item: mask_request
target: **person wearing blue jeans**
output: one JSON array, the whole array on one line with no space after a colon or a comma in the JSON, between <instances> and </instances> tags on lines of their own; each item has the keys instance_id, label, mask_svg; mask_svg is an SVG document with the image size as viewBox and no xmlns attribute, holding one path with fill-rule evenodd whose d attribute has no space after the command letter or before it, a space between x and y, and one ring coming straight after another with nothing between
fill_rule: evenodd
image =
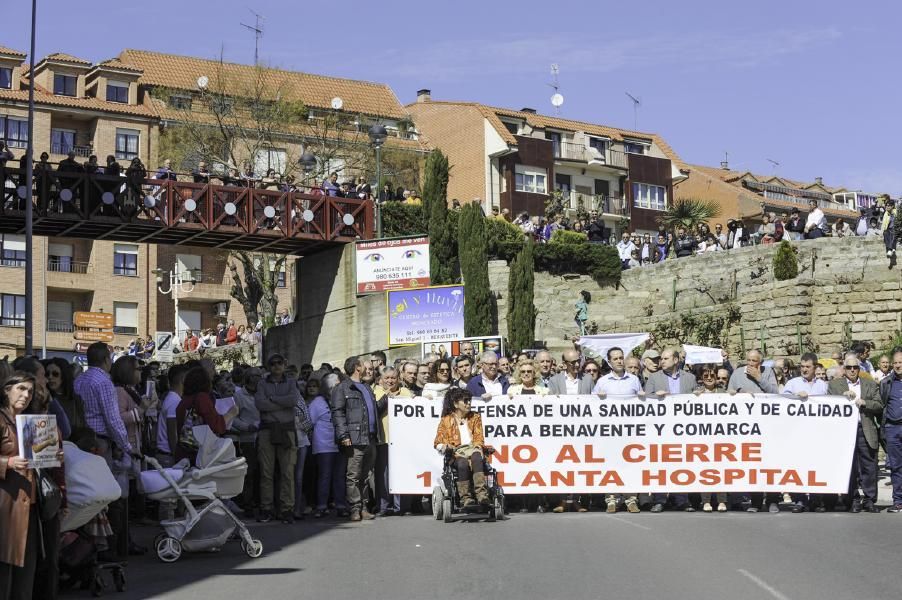
<instances>
[{"instance_id":1,"label":"person wearing blue jeans","mask_svg":"<svg viewBox=\"0 0 902 600\"><path fill-rule=\"evenodd\" d=\"M893 505L886 511L890 513L902 513L902 348L896 347L892 357L892 373L880 381L879 391L885 407L883 417L883 430L886 443L887 462L889 463L893 493Z\"/></svg>"}]
</instances>

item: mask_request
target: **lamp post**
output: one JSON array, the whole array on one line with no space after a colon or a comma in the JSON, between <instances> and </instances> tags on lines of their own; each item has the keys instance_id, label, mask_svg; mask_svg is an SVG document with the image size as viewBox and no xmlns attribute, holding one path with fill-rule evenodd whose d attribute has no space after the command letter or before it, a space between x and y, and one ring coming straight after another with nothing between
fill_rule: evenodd
<instances>
[{"instance_id":1,"label":"lamp post","mask_svg":"<svg viewBox=\"0 0 902 600\"><path fill-rule=\"evenodd\" d=\"M25 202L25 233L26 249L25 272L25 330L24 334L25 355L31 355L33 350L33 178L34 102L34 88L36 13L37 0L32 0L30 51L30 64L28 92L28 123L26 157L26 169L24 190L17 190ZM47 327L46 308L46 287L44 287L45 307L43 318L45 332ZM42 272L47 267L46 262L42 267Z\"/></svg>"},{"instance_id":2,"label":"lamp post","mask_svg":"<svg viewBox=\"0 0 902 600\"><path fill-rule=\"evenodd\" d=\"M304 184L306 187L310 173L316 168L316 157L312 153L305 151L299 159L298 162L304 173Z\"/></svg>"},{"instance_id":3,"label":"lamp post","mask_svg":"<svg viewBox=\"0 0 902 600\"><path fill-rule=\"evenodd\" d=\"M383 234L381 206L379 200L379 191L381 188L381 148L384 143L387 136L387 130L382 124L375 124L368 129L368 134L375 149L376 159L376 189L374 206L375 210L377 238L381 238Z\"/></svg>"},{"instance_id":4,"label":"lamp post","mask_svg":"<svg viewBox=\"0 0 902 600\"><path fill-rule=\"evenodd\" d=\"M179 296L188 294L193 291L198 279L198 273L199 269L192 269L186 273L178 271L165 271L159 268L152 271L156 277L156 280L159 293L166 295L172 295L174 303L174 321L175 337L180 343L181 339L179 329ZM164 290L162 286L164 279L164 274L168 274L169 278L169 287ZM188 275L187 280L184 275Z\"/></svg>"}]
</instances>

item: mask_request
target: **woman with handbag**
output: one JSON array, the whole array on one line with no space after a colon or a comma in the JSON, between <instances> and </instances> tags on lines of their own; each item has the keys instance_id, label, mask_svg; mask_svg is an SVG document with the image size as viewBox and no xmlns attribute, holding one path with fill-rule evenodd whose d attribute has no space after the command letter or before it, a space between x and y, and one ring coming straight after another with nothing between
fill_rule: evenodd
<instances>
[{"instance_id":1,"label":"woman with handbag","mask_svg":"<svg viewBox=\"0 0 902 600\"><path fill-rule=\"evenodd\" d=\"M28 461L19 455L18 437L15 423L17 415L25 413L32 401L35 384L35 376L18 370L4 382L0 399L0 600L24 600L34 598L56 598L58 573L50 570L48 566L56 567L58 543L52 549L45 546L47 540L41 540L42 529L48 534L54 533L59 538L59 510L65 510L65 487L55 486L52 481L42 482L38 488L39 474L28 466ZM39 489L47 490L42 524L42 507L39 501Z\"/></svg>"},{"instance_id":2,"label":"woman with handbag","mask_svg":"<svg viewBox=\"0 0 902 600\"><path fill-rule=\"evenodd\" d=\"M189 458L193 466L196 461L198 447L193 435L193 427L207 425L217 436L223 436L227 431L226 423L222 415L216 412L212 391L212 380L206 370L198 364L190 369L185 377L182 400L176 409L177 430L179 439L173 451L176 462L184 458Z\"/></svg>"}]
</instances>

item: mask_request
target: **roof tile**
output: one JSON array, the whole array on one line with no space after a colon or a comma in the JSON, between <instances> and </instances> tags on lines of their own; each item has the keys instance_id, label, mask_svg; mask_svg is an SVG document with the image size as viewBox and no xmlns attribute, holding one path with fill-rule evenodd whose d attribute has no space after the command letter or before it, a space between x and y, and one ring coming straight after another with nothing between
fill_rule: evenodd
<instances>
[{"instance_id":1,"label":"roof tile","mask_svg":"<svg viewBox=\"0 0 902 600\"><path fill-rule=\"evenodd\" d=\"M25 58L27 55L26 53L4 46L0 46L0 54L13 56Z\"/></svg>"}]
</instances>

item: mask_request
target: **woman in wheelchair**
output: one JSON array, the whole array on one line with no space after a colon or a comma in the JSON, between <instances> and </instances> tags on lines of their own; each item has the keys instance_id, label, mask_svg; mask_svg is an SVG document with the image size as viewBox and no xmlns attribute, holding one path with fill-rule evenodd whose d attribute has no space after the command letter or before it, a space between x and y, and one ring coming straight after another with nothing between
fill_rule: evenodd
<instances>
[{"instance_id":1,"label":"woman in wheelchair","mask_svg":"<svg viewBox=\"0 0 902 600\"><path fill-rule=\"evenodd\" d=\"M435 449L444 454L449 455L458 476L457 487L463 509L475 508L477 502L484 507L489 505L491 501L487 487L484 466L484 434L481 416L477 413L470 410L472 396L470 392L453 386L445 395L441 419L434 442Z\"/></svg>"}]
</instances>

